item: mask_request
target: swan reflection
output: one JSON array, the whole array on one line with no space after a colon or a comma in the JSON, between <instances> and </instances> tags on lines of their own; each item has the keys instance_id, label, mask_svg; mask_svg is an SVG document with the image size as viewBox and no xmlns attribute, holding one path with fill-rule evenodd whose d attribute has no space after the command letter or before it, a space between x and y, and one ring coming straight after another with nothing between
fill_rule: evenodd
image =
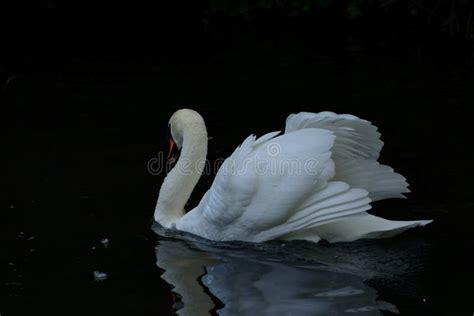
<instances>
[{"instance_id":1,"label":"swan reflection","mask_svg":"<svg viewBox=\"0 0 474 316\"><path fill-rule=\"evenodd\" d=\"M161 239L156 249L157 265L164 270L162 278L175 288L172 290L180 296L180 303L176 305L178 315L210 315L213 311L220 315L333 315L359 313L366 315L380 315L382 310L398 312L395 306L377 300L377 292L364 284L364 278L323 265L284 258L277 254L250 247L213 245L206 242L196 242L171 239Z\"/></svg>"}]
</instances>

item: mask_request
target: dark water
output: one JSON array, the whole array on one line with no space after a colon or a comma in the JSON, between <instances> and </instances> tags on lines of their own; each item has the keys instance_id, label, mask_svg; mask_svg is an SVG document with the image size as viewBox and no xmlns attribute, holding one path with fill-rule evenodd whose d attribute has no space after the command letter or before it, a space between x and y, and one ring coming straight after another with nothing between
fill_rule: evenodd
<instances>
[{"instance_id":1,"label":"dark water","mask_svg":"<svg viewBox=\"0 0 474 316\"><path fill-rule=\"evenodd\" d=\"M260 245L233 243L224 245L205 241L197 241L185 242L172 239L161 239L156 249L158 266L165 271L161 277L174 287L173 291L179 295L179 314L205 314L209 310L214 310L223 315L269 315L280 314L313 315L318 314L325 315L351 313L363 313L377 315L382 311L399 312L395 305L380 300L377 291L364 282L371 279L388 277L395 278L416 269L405 264L397 257L404 252L405 256L411 251L423 251L424 244L405 242L405 247L388 252L373 243L359 242L354 245L341 245L325 249L315 247L306 243L287 243L277 242ZM393 256L396 251L397 256L388 260L387 256ZM415 263L413 259L408 259L411 264ZM162 232L157 227L156 232Z\"/></svg>"},{"instance_id":2,"label":"dark water","mask_svg":"<svg viewBox=\"0 0 474 316\"><path fill-rule=\"evenodd\" d=\"M470 315L474 314L472 213L473 201L471 137L474 92L472 75L460 67L415 62L409 58L389 56L352 56L332 57L289 53L265 56L265 43L256 57L249 50L233 56L217 55L206 64L163 64L70 62L57 69L57 64L35 63L15 73L2 93L2 125L7 128L2 156L6 170L2 187L0 274L0 312L1 316L45 313L67 315L169 315L174 314L205 315L209 312L227 315L327 315L352 314L371 315L396 313L415 315ZM165 148L167 140L167 121L173 110L184 106L198 109L207 120L210 137L210 159L225 157L249 134L281 129L287 114L301 110L349 112L373 121L380 129L386 144L381 159L405 175L411 184L409 199L375 203L373 213L396 219L436 219L433 225L387 240L330 245L319 245L303 242L273 242L261 245L218 244L176 236L163 236L153 231L151 220L162 175L154 176L147 171L147 162ZM205 176L189 204L195 205L212 180L212 176ZM12 73L5 72L1 80L7 80Z\"/></svg>"}]
</instances>

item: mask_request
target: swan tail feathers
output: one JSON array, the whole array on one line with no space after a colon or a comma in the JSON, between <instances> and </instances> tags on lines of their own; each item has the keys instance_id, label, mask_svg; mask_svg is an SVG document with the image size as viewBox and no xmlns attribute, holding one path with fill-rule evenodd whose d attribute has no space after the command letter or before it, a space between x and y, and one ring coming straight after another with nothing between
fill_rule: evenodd
<instances>
[{"instance_id":1,"label":"swan tail feathers","mask_svg":"<svg viewBox=\"0 0 474 316\"><path fill-rule=\"evenodd\" d=\"M411 228L419 226L424 226L429 224L433 221L431 220L399 221L389 220L366 213L362 213L354 216L320 226L315 231L319 237L324 239L332 243L337 242L348 242L360 239L386 238L395 236Z\"/></svg>"}]
</instances>

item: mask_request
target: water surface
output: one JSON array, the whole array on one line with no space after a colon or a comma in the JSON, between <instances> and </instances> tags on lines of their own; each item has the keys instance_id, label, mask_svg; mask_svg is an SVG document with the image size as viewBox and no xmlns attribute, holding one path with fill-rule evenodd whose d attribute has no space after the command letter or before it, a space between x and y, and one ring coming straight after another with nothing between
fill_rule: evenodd
<instances>
[{"instance_id":1,"label":"water surface","mask_svg":"<svg viewBox=\"0 0 474 316\"><path fill-rule=\"evenodd\" d=\"M6 170L2 191L0 273L0 312L2 316L34 314L101 315L224 314L272 314L371 315L396 313L418 315L473 315L472 226L472 154L467 150L471 145L473 79L463 69L416 63L391 56L347 56L332 58L325 56L283 52L268 57L251 55L251 49L232 56L220 55L201 65L177 64L156 65L73 62L59 69L47 64L18 71L1 96L4 125L7 131L2 157ZM147 171L147 162L165 149L167 142L167 121L173 110L183 106L192 107L204 114L211 137L210 160L226 157L246 136L281 129L287 114L301 110L349 112L371 120L379 126L386 144L381 159L408 178L412 191L408 200L384 201L374 205L373 213L395 219L436 219L432 225L386 240L330 245L317 245L305 242L250 244L217 244L180 236L165 236L152 230L152 216L162 175L154 176ZM211 174L202 179L188 206L194 206L213 180ZM255 111L265 104L266 110Z\"/></svg>"}]
</instances>

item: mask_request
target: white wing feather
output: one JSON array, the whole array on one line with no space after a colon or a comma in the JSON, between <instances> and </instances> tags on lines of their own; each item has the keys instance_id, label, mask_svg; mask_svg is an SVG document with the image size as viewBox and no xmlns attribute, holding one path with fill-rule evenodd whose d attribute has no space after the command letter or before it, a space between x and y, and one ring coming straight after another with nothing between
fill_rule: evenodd
<instances>
[{"instance_id":1,"label":"white wing feather","mask_svg":"<svg viewBox=\"0 0 474 316\"><path fill-rule=\"evenodd\" d=\"M332 150L334 159L336 166L336 172L334 180L341 181L348 183L351 187L364 189L369 192L369 197L374 201L390 198L404 198L403 193L410 192L408 188L408 184L403 176L395 172L391 167L377 163L383 145L377 127L373 125L368 121L349 114L343 114L339 115L332 112L311 113L303 112L296 114L292 114L287 118L286 127L286 132L307 128L321 128L333 131L336 136L335 144Z\"/></svg>"},{"instance_id":2,"label":"white wing feather","mask_svg":"<svg viewBox=\"0 0 474 316\"><path fill-rule=\"evenodd\" d=\"M285 133L307 128L318 128L330 130L335 134L336 140L332 151L334 160L343 159L364 158L377 160L383 145L377 128L368 121L349 114L343 114L339 115L332 112L326 112L314 113L303 112L296 114L291 114L287 119L286 124Z\"/></svg>"},{"instance_id":3,"label":"white wing feather","mask_svg":"<svg viewBox=\"0 0 474 316\"><path fill-rule=\"evenodd\" d=\"M347 216L363 212L370 208L368 192L362 189L352 189L349 185L342 182L329 182L334 176L334 165L331 154L335 138L333 132L321 129L309 128L274 137L278 132L265 135L257 140L254 136L248 137L224 163L216 176L213 184L197 207L177 222L177 228L214 240L232 240L263 241L281 237L291 232L301 230L331 222ZM315 163L310 171L308 162ZM196 225L196 221L200 221L201 225ZM292 166L301 169L291 169Z\"/></svg>"}]
</instances>

